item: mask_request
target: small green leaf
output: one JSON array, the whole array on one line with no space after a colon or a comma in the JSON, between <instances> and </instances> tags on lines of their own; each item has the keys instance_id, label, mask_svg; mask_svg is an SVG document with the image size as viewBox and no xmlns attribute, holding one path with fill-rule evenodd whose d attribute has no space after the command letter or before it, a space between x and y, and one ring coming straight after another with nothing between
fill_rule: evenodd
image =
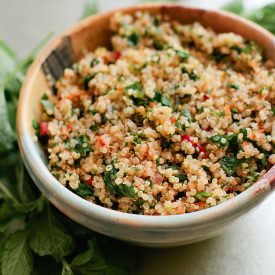
<instances>
[{"instance_id":1,"label":"small green leaf","mask_svg":"<svg viewBox=\"0 0 275 275\"><path fill-rule=\"evenodd\" d=\"M223 157L223 158L219 160L219 164L220 163L222 168L225 172L227 176L233 176L235 173L237 168L243 161L243 160L235 158L236 157Z\"/></svg>"},{"instance_id":2,"label":"small green leaf","mask_svg":"<svg viewBox=\"0 0 275 275\"><path fill-rule=\"evenodd\" d=\"M197 194L196 193L195 198L198 200L202 200L200 199L210 197L213 195L211 193L207 192L201 192Z\"/></svg>"},{"instance_id":3,"label":"small green leaf","mask_svg":"<svg viewBox=\"0 0 275 275\"><path fill-rule=\"evenodd\" d=\"M15 274L18 275L30 275L33 268L33 261L32 254L29 248L27 241L27 236L26 231L18 231L9 237L6 241L4 246L4 250L2 254L1 261L1 270L3 275L11 275Z\"/></svg>"},{"instance_id":4,"label":"small green leaf","mask_svg":"<svg viewBox=\"0 0 275 275\"><path fill-rule=\"evenodd\" d=\"M163 92L159 91L155 91L155 95L153 99L153 101L155 101L161 103L162 106L166 106L171 107L171 105L172 105L170 100Z\"/></svg>"},{"instance_id":5,"label":"small green leaf","mask_svg":"<svg viewBox=\"0 0 275 275\"><path fill-rule=\"evenodd\" d=\"M84 88L85 90L89 90L89 82L95 77L97 73L93 73L95 74L90 74L84 77L83 82Z\"/></svg>"},{"instance_id":6,"label":"small green leaf","mask_svg":"<svg viewBox=\"0 0 275 275\"><path fill-rule=\"evenodd\" d=\"M29 223L30 237L29 242L30 246L34 252L41 256L50 255L56 258L56 259L60 259L65 256L72 252L73 245L73 241L72 236L67 233L64 227L55 217L51 211L50 206L48 206L44 211L32 217Z\"/></svg>"},{"instance_id":7,"label":"small green leaf","mask_svg":"<svg viewBox=\"0 0 275 275\"><path fill-rule=\"evenodd\" d=\"M134 82L134 83L129 85L124 88L124 89L127 93L130 89L140 91L142 90L142 86L141 82L137 81L138 82Z\"/></svg>"},{"instance_id":8,"label":"small green leaf","mask_svg":"<svg viewBox=\"0 0 275 275\"><path fill-rule=\"evenodd\" d=\"M113 164L110 164L105 167L111 168L105 171L103 177L105 184L109 192L116 195L130 197L130 198L134 198L136 195L133 187L132 186L128 186L124 184L117 185L115 182L117 170L114 166Z\"/></svg>"},{"instance_id":9,"label":"small green leaf","mask_svg":"<svg viewBox=\"0 0 275 275\"><path fill-rule=\"evenodd\" d=\"M74 137L73 139L75 142L76 143L74 147L71 147L70 145L70 141L67 142L67 145L70 150L75 152L79 153L81 157L84 157L88 155L92 150L91 146L90 145L90 141L89 136L85 135L81 135L81 136Z\"/></svg>"},{"instance_id":10,"label":"small green leaf","mask_svg":"<svg viewBox=\"0 0 275 275\"><path fill-rule=\"evenodd\" d=\"M190 56L190 53L188 51L180 50L176 50L176 53L181 60L183 61L187 60Z\"/></svg>"},{"instance_id":11,"label":"small green leaf","mask_svg":"<svg viewBox=\"0 0 275 275\"><path fill-rule=\"evenodd\" d=\"M182 72L183 74L187 74L191 80L195 81L199 79L199 76L195 74L194 70L188 71L186 67L184 65L182 68Z\"/></svg>"},{"instance_id":12,"label":"small green leaf","mask_svg":"<svg viewBox=\"0 0 275 275\"><path fill-rule=\"evenodd\" d=\"M0 88L0 154L8 152L9 150L13 148L13 146L15 139L15 134L11 127L10 122L9 124L7 109L7 105L4 93L1 89L1 86Z\"/></svg>"},{"instance_id":13,"label":"small green leaf","mask_svg":"<svg viewBox=\"0 0 275 275\"><path fill-rule=\"evenodd\" d=\"M90 186L84 183L80 183L77 189L75 190L73 190L73 192L82 197L86 197L92 195L94 192L93 188Z\"/></svg>"},{"instance_id":14,"label":"small green leaf","mask_svg":"<svg viewBox=\"0 0 275 275\"><path fill-rule=\"evenodd\" d=\"M41 99L40 101L42 105L46 111L49 110L53 111L52 110L54 109L54 105L48 100L48 96L45 94L44 94Z\"/></svg>"},{"instance_id":15,"label":"small green leaf","mask_svg":"<svg viewBox=\"0 0 275 275\"><path fill-rule=\"evenodd\" d=\"M178 177L180 182L184 182L187 178L185 174L183 173L181 173L176 176Z\"/></svg>"},{"instance_id":16,"label":"small green leaf","mask_svg":"<svg viewBox=\"0 0 275 275\"><path fill-rule=\"evenodd\" d=\"M229 87L233 89L238 90L240 88L239 85L232 83L228 83L228 87Z\"/></svg>"},{"instance_id":17,"label":"small green leaf","mask_svg":"<svg viewBox=\"0 0 275 275\"><path fill-rule=\"evenodd\" d=\"M139 42L140 37L139 36L136 32L134 32L127 37L128 38L128 42L130 46L137 46Z\"/></svg>"},{"instance_id":18,"label":"small green leaf","mask_svg":"<svg viewBox=\"0 0 275 275\"><path fill-rule=\"evenodd\" d=\"M154 40L153 43L153 47L157 50L163 50L164 48L164 47L163 43L158 40Z\"/></svg>"}]
</instances>

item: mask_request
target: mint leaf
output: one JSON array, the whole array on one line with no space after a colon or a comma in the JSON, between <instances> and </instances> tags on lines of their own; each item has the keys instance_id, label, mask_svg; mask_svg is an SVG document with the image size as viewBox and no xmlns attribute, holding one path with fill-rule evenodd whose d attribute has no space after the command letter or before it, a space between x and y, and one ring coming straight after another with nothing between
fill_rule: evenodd
<instances>
[{"instance_id":1,"label":"mint leaf","mask_svg":"<svg viewBox=\"0 0 275 275\"><path fill-rule=\"evenodd\" d=\"M0 82L2 82L5 77L11 72L13 71L16 65L17 61L17 59L15 54L1 39L0 41L0 58L1 62L0 71Z\"/></svg>"},{"instance_id":2,"label":"mint leaf","mask_svg":"<svg viewBox=\"0 0 275 275\"><path fill-rule=\"evenodd\" d=\"M72 270L77 274L81 275L96 274L101 275L99 274L114 275L125 275L129 273L124 269L119 267L117 267L112 265L108 263L103 255L95 240L92 240L88 241L88 249L78 255L72 260L71 265Z\"/></svg>"},{"instance_id":3,"label":"mint leaf","mask_svg":"<svg viewBox=\"0 0 275 275\"><path fill-rule=\"evenodd\" d=\"M58 259L59 259L71 253L73 246L73 241L72 236L67 233L64 227L54 216L51 211L50 206L48 206L45 210L32 218L29 224L30 236L29 243L32 250L40 256L50 255Z\"/></svg>"},{"instance_id":4,"label":"mint leaf","mask_svg":"<svg viewBox=\"0 0 275 275\"><path fill-rule=\"evenodd\" d=\"M5 96L3 91L0 86L0 155L2 152L2 154L7 152L13 148L13 144L15 140L15 135L12 129L8 119L7 106Z\"/></svg>"},{"instance_id":5,"label":"mint leaf","mask_svg":"<svg viewBox=\"0 0 275 275\"><path fill-rule=\"evenodd\" d=\"M27 236L26 231L18 231L7 239L4 246L4 251L2 252L1 263L1 270L3 275L10 275L14 274L19 275L30 275L33 268L33 260L32 255L27 242Z\"/></svg>"}]
</instances>

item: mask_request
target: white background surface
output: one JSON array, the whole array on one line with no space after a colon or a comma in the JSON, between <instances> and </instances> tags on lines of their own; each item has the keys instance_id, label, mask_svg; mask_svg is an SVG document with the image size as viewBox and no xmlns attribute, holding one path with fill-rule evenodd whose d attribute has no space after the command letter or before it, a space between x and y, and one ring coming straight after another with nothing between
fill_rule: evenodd
<instances>
[{"instance_id":1,"label":"white background surface","mask_svg":"<svg viewBox=\"0 0 275 275\"><path fill-rule=\"evenodd\" d=\"M222 235L212 239L199 243L177 248L169 249L152 249L136 248L140 256L138 260L137 274L144 275L172 275L176 274L191 275L275 275L275 194L273 194L261 205L253 212L238 223L233 225ZM52 31L57 34L74 23L79 19L83 6L88 1L80 0L0 0L0 38L8 42L17 53L22 57L28 53L46 34ZM137 1L132 0L99 0L101 10L107 10L113 8L132 4ZM210 8L216 8L227 1L219 1L193 0L195 1L184 1L193 5ZM245 1L246 4L251 7L257 6L267 1L255 1Z\"/></svg>"}]
</instances>

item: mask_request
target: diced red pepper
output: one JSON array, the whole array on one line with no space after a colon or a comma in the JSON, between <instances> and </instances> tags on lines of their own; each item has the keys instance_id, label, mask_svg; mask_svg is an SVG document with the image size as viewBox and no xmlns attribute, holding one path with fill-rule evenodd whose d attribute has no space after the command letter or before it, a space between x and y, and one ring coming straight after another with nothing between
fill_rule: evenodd
<instances>
[{"instance_id":1,"label":"diced red pepper","mask_svg":"<svg viewBox=\"0 0 275 275\"><path fill-rule=\"evenodd\" d=\"M40 124L40 134L41 136L45 136L48 135L48 123L44 121L41 121Z\"/></svg>"},{"instance_id":2,"label":"diced red pepper","mask_svg":"<svg viewBox=\"0 0 275 275\"><path fill-rule=\"evenodd\" d=\"M103 137L101 135L98 139L98 141L100 145L101 146L105 146L106 144Z\"/></svg>"},{"instance_id":3,"label":"diced red pepper","mask_svg":"<svg viewBox=\"0 0 275 275\"><path fill-rule=\"evenodd\" d=\"M183 142L184 140L188 142L192 143L193 146L197 149L199 153L203 155L203 157L206 157L206 151L204 147L200 144L192 140L192 137L189 135L183 135L182 134L181 139Z\"/></svg>"},{"instance_id":4,"label":"diced red pepper","mask_svg":"<svg viewBox=\"0 0 275 275\"><path fill-rule=\"evenodd\" d=\"M115 61L116 60L120 59L121 55L121 52L117 51L115 51L114 54Z\"/></svg>"},{"instance_id":5,"label":"diced red pepper","mask_svg":"<svg viewBox=\"0 0 275 275\"><path fill-rule=\"evenodd\" d=\"M174 123L176 122L176 118L175 117L171 117L170 119L171 123L175 124Z\"/></svg>"},{"instance_id":6,"label":"diced red pepper","mask_svg":"<svg viewBox=\"0 0 275 275\"><path fill-rule=\"evenodd\" d=\"M203 99L205 101L210 98L207 94L204 94Z\"/></svg>"},{"instance_id":7,"label":"diced red pepper","mask_svg":"<svg viewBox=\"0 0 275 275\"><path fill-rule=\"evenodd\" d=\"M189 135L182 135L181 138L182 141L185 140L189 142L192 142L191 136Z\"/></svg>"},{"instance_id":8,"label":"diced red pepper","mask_svg":"<svg viewBox=\"0 0 275 275\"><path fill-rule=\"evenodd\" d=\"M93 178L91 175L91 178L85 181L86 184L90 186L94 185L93 184Z\"/></svg>"}]
</instances>

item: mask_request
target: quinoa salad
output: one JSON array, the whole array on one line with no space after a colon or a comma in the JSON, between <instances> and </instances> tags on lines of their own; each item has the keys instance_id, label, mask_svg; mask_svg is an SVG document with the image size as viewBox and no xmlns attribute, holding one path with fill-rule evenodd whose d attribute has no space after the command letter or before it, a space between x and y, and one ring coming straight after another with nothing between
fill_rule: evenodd
<instances>
[{"instance_id":1,"label":"quinoa salad","mask_svg":"<svg viewBox=\"0 0 275 275\"><path fill-rule=\"evenodd\" d=\"M275 163L275 123L274 114L275 92L275 69L271 61L265 60L259 47L253 42L233 33L216 33L209 28L197 23L185 25L161 15L152 15L142 12L138 12L133 15L118 13L113 16L110 25L112 32L111 40L112 48L99 47L93 52L83 52L83 57L70 68L64 69L64 75L57 81L51 83L51 88L40 98L43 109L40 121L32 121L37 137L47 151L49 169L59 182L78 195L91 202L112 209L129 213L148 215L167 215L188 213L214 206L234 197L248 188Z\"/></svg>"}]
</instances>

